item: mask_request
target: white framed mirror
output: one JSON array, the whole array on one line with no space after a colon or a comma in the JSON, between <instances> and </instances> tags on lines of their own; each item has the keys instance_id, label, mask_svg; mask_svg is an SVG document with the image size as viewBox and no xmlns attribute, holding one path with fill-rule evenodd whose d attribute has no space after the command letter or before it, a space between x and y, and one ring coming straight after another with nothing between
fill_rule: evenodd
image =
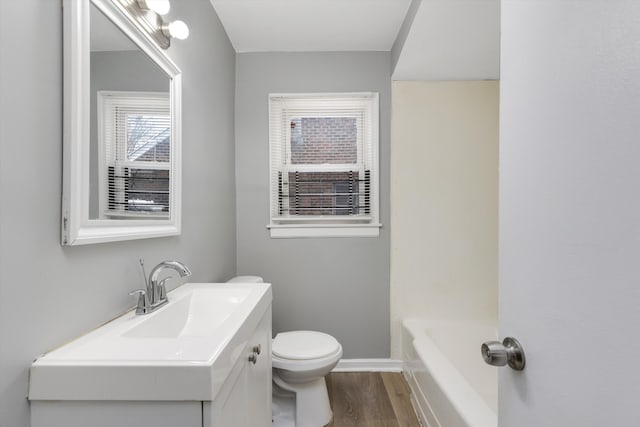
<instances>
[{"instance_id":1,"label":"white framed mirror","mask_svg":"<svg viewBox=\"0 0 640 427\"><path fill-rule=\"evenodd\" d=\"M176 235L180 234L181 221L181 72L160 47L138 25L127 11L128 0L64 0L64 75L62 245L77 245Z\"/></svg>"}]
</instances>

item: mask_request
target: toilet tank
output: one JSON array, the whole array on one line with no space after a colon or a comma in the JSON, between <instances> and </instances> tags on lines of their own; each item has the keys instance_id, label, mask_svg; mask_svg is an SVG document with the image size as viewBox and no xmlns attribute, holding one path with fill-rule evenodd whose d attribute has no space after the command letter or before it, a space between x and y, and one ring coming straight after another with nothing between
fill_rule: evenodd
<instances>
[{"instance_id":1,"label":"toilet tank","mask_svg":"<svg viewBox=\"0 0 640 427\"><path fill-rule=\"evenodd\" d=\"M241 276L238 276L234 277L226 282L229 283L263 283L263 278L259 276L245 275Z\"/></svg>"}]
</instances>

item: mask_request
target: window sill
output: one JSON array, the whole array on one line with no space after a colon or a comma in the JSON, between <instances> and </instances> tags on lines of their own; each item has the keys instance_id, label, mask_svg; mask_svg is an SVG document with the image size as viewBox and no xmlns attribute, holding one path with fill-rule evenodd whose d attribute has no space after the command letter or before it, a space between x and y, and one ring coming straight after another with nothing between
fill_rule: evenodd
<instances>
[{"instance_id":1,"label":"window sill","mask_svg":"<svg viewBox=\"0 0 640 427\"><path fill-rule=\"evenodd\" d=\"M271 224L266 227L270 230L270 238L306 238L345 237L378 237L382 224L283 224Z\"/></svg>"}]
</instances>

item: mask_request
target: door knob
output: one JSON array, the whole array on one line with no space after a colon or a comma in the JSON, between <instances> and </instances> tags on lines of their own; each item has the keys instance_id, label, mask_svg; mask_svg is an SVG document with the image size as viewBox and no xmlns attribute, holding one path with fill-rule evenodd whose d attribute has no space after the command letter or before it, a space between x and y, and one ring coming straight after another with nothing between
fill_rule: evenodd
<instances>
[{"instance_id":1,"label":"door knob","mask_svg":"<svg viewBox=\"0 0 640 427\"><path fill-rule=\"evenodd\" d=\"M257 361L257 354L255 353L249 354L248 361L254 364L255 365Z\"/></svg>"},{"instance_id":2,"label":"door knob","mask_svg":"<svg viewBox=\"0 0 640 427\"><path fill-rule=\"evenodd\" d=\"M524 369L525 365L525 357L523 348L515 338L510 337L506 337L501 344L499 341L491 341L483 343L481 347L481 352L484 360L487 364L495 366L504 366L508 364L512 369L520 371Z\"/></svg>"}]
</instances>

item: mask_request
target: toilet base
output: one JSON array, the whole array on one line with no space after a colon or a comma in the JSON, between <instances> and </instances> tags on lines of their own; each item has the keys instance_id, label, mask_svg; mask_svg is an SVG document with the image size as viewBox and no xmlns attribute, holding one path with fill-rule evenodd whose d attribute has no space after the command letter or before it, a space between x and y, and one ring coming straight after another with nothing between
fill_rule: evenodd
<instances>
[{"instance_id":1,"label":"toilet base","mask_svg":"<svg viewBox=\"0 0 640 427\"><path fill-rule=\"evenodd\" d=\"M295 413L296 427L322 427L329 423L333 418L333 414L331 409L326 385L325 378L321 377L304 383L291 384L285 383L274 371L273 376L273 381L280 387L284 389L295 393Z\"/></svg>"},{"instance_id":2,"label":"toilet base","mask_svg":"<svg viewBox=\"0 0 640 427\"><path fill-rule=\"evenodd\" d=\"M289 392L285 392L289 395L274 394L272 400L272 427L295 427L295 395Z\"/></svg>"}]
</instances>

